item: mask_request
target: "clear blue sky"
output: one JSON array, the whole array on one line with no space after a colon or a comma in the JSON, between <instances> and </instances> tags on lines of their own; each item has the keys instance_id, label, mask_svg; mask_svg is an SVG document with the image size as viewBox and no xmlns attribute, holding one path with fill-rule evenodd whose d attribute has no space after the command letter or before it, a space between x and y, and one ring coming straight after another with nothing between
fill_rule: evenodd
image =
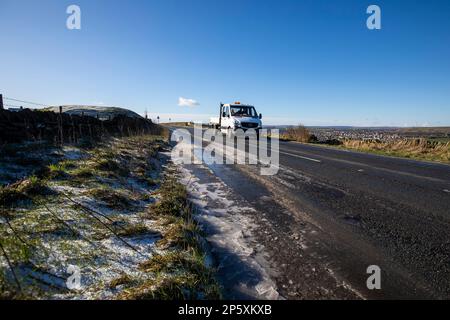
<instances>
[{"instance_id":1,"label":"clear blue sky","mask_svg":"<svg viewBox=\"0 0 450 320\"><path fill-rule=\"evenodd\" d=\"M147 107L151 115L181 120L207 120L209 115L217 113L218 103L238 100L256 105L268 123L286 124L379 126L450 125L450 1L405 1L301 0L285 1L215 0L143 1L64 0L42 1L0 0L0 90L5 96L51 104L101 104L128 107L142 114ZM382 30L372 32L366 28L366 8L372 3L382 8ZM80 5L82 13L82 29L74 32L66 28L66 7L71 4ZM194 107L178 107L179 97L197 100L201 104Z\"/></svg>"}]
</instances>

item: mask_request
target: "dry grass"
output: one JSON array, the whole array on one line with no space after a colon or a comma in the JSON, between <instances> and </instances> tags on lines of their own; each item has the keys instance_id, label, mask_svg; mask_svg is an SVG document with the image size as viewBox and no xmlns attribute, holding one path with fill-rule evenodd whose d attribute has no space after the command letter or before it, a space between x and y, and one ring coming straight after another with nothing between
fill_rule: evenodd
<instances>
[{"instance_id":1,"label":"dry grass","mask_svg":"<svg viewBox=\"0 0 450 320\"><path fill-rule=\"evenodd\" d=\"M450 162L450 142L434 141L430 141L426 139L399 139L394 141L384 142L373 140L344 140L342 145L344 148L367 152L371 152L381 154L415 159L448 163Z\"/></svg>"},{"instance_id":2,"label":"dry grass","mask_svg":"<svg viewBox=\"0 0 450 320\"><path fill-rule=\"evenodd\" d=\"M68 177L68 170L76 168L75 163L69 160L65 160L58 163L49 165L48 170L49 168L49 178L55 179L60 178L64 178Z\"/></svg>"},{"instance_id":3,"label":"dry grass","mask_svg":"<svg viewBox=\"0 0 450 320\"><path fill-rule=\"evenodd\" d=\"M10 207L14 206L20 202L25 201L29 201L32 197L47 194L49 191L44 180L40 179L35 176L31 176L31 177L15 183L9 186L0 187L0 207Z\"/></svg>"},{"instance_id":4,"label":"dry grass","mask_svg":"<svg viewBox=\"0 0 450 320\"><path fill-rule=\"evenodd\" d=\"M105 203L109 208L114 209L124 210L133 207L132 201L130 199L127 195L114 189L109 187L104 186L100 188L96 188L88 190L85 194Z\"/></svg>"},{"instance_id":5,"label":"dry grass","mask_svg":"<svg viewBox=\"0 0 450 320\"><path fill-rule=\"evenodd\" d=\"M200 246L198 241L201 231L196 222L189 218L186 220L183 218L177 218L173 223L169 225L165 231L161 240L159 240L157 244L159 248L164 249L172 248L176 247L185 250L200 250Z\"/></svg>"},{"instance_id":6,"label":"dry grass","mask_svg":"<svg viewBox=\"0 0 450 320\"><path fill-rule=\"evenodd\" d=\"M187 192L184 186L176 181L176 179L172 178L166 178L159 190L159 194L161 195L161 200L153 205L148 212L152 215L161 215L184 216L187 204Z\"/></svg>"},{"instance_id":7,"label":"dry grass","mask_svg":"<svg viewBox=\"0 0 450 320\"><path fill-rule=\"evenodd\" d=\"M152 231L143 224L142 223L138 223L136 224L128 224L124 227L121 229L117 231L117 234L123 237L137 236L142 235L148 234ZM153 232L153 233L157 234L154 232Z\"/></svg>"},{"instance_id":8,"label":"dry grass","mask_svg":"<svg viewBox=\"0 0 450 320\"><path fill-rule=\"evenodd\" d=\"M280 140L295 141L305 143L311 142L314 138L314 136L310 134L309 130L305 127L302 125L297 125L299 126L288 128L287 127L286 131L280 134Z\"/></svg>"},{"instance_id":9,"label":"dry grass","mask_svg":"<svg viewBox=\"0 0 450 320\"><path fill-rule=\"evenodd\" d=\"M133 281L133 279L128 275L124 273L118 277L114 279L109 283L109 287L110 289L114 289L119 286L124 285L128 285L132 283Z\"/></svg>"},{"instance_id":10,"label":"dry grass","mask_svg":"<svg viewBox=\"0 0 450 320\"><path fill-rule=\"evenodd\" d=\"M116 297L120 300L194 300L205 299L216 300L221 298L219 286L215 285L208 285L200 290L199 287L203 285L202 281L202 277L196 274L183 274L172 277L158 276L156 279L147 281L139 286L131 289L125 290Z\"/></svg>"},{"instance_id":11,"label":"dry grass","mask_svg":"<svg viewBox=\"0 0 450 320\"><path fill-rule=\"evenodd\" d=\"M150 278L136 286L126 289L117 296L118 299L134 300L157 299L161 300L210 299L217 299L221 298L220 288L214 277L214 270L206 265L202 246L200 242L202 232L193 218L193 209L187 198L187 192L184 186L177 182L172 173L165 177L159 190L159 201L148 209L147 217L160 219L163 226L162 239L158 241L157 245L161 253L153 255L150 259L139 265L139 270L152 276Z\"/></svg>"},{"instance_id":12,"label":"dry grass","mask_svg":"<svg viewBox=\"0 0 450 320\"><path fill-rule=\"evenodd\" d=\"M221 298L220 288L214 278L213 271L204 264L204 256L196 252L174 251L161 255L156 255L139 266L140 270L149 273L156 274L155 278L144 282L139 286L123 292L119 295L119 299L145 300L149 299L168 300L218 299Z\"/></svg>"}]
</instances>

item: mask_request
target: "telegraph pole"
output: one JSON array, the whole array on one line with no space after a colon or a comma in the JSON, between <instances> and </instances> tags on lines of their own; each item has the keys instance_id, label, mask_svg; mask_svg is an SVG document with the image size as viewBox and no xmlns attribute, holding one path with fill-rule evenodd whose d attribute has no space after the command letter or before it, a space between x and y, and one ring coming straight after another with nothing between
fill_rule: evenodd
<instances>
[{"instance_id":1,"label":"telegraph pole","mask_svg":"<svg viewBox=\"0 0 450 320\"><path fill-rule=\"evenodd\" d=\"M0 110L3 110L4 108L3 100L3 96L4 95L0 94Z\"/></svg>"}]
</instances>

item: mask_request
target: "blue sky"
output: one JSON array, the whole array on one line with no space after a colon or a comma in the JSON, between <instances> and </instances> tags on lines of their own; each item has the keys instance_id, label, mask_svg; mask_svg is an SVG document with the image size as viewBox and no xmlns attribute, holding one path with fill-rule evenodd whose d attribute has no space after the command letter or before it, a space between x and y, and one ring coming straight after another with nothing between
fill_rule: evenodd
<instances>
[{"instance_id":1,"label":"blue sky","mask_svg":"<svg viewBox=\"0 0 450 320\"><path fill-rule=\"evenodd\" d=\"M241 101L254 104L263 115L266 123L277 124L392 126L450 125L450 1L400 1L312 0L308 1L230 0L168 0L154 1L52 0L42 1L0 0L0 32L2 43L0 54L0 92L6 96L54 105L67 104L100 104L128 107L142 114L147 108L152 117L160 115L163 120L206 120L217 112L219 102ZM371 31L366 28L366 9L371 4L380 5L382 12L382 30ZM82 30L66 29L66 8L72 4L79 5L82 13ZM199 105L191 107L177 105L180 97L198 101Z\"/></svg>"}]
</instances>

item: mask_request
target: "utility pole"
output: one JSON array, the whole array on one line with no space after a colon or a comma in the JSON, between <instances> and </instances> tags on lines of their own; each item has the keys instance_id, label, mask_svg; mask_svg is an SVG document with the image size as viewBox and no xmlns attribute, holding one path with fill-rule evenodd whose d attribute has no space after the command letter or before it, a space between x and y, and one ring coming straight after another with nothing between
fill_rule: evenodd
<instances>
[{"instance_id":1,"label":"utility pole","mask_svg":"<svg viewBox=\"0 0 450 320\"><path fill-rule=\"evenodd\" d=\"M0 94L0 110L3 110L4 108L3 100L3 96L4 95Z\"/></svg>"}]
</instances>

